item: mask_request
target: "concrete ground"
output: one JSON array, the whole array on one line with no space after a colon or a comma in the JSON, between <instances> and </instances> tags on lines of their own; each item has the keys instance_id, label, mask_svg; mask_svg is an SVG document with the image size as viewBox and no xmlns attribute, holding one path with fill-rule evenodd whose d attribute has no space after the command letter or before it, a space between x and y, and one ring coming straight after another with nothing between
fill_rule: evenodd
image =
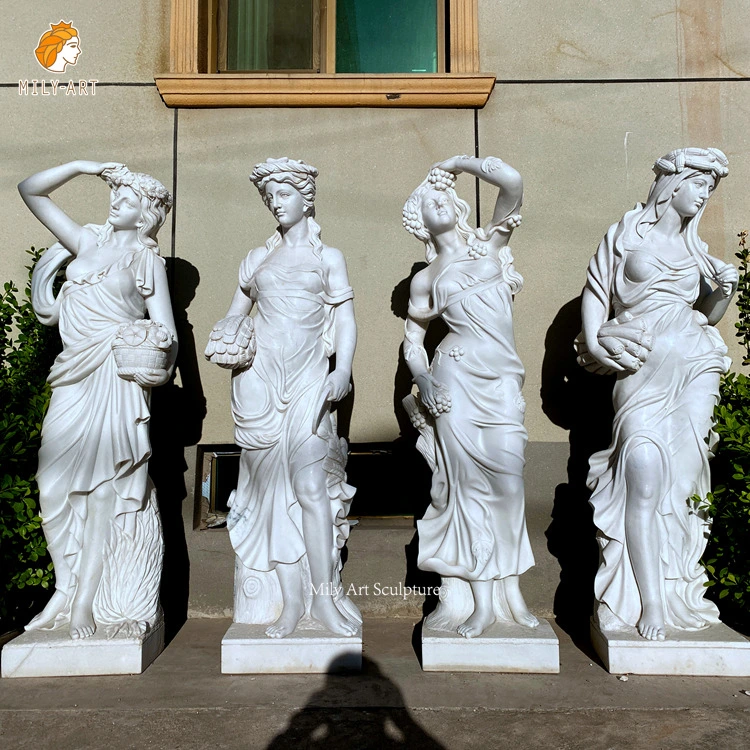
<instances>
[{"instance_id":1,"label":"concrete ground","mask_svg":"<svg viewBox=\"0 0 750 750\"><path fill-rule=\"evenodd\" d=\"M160 657L140 676L0 680L0 746L6 750L34 749L77 750L84 748L254 749L277 748L488 748L504 747L609 750L622 748L731 750L748 747L750 732L750 694L750 678L683 678L630 676L626 682L608 674L594 657L578 648L559 628L561 673L557 675L422 673L413 645L415 620L406 618L366 618L364 628L364 671L358 675L229 676L220 674L220 640L230 621L221 619L190 619Z\"/></svg>"},{"instance_id":2,"label":"concrete ground","mask_svg":"<svg viewBox=\"0 0 750 750\"><path fill-rule=\"evenodd\" d=\"M232 676L220 674L220 641L230 622L234 557L226 530L193 531L191 503L182 504L180 517L172 519L163 511L167 549L163 601L169 632L174 631L186 613L191 616L157 660L140 676L0 680L0 750L171 749L250 750L312 748L430 748L491 750L498 747L560 749L621 750L625 748L733 750L750 747L750 678L617 677L606 672L588 646L587 623L598 555L583 481L589 450L569 451L567 445L539 444L530 446L526 474L527 522L537 565L523 576L522 589L530 607L538 616L558 619L568 632L559 629L561 671L559 675L423 673L413 644L424 601L422 596L374 595L374 587L423 586L435 583L417 569L413 519L364 519L352 529L343 575L344 585L369 586L369 593L353 597L364 613L364 669L360 675Z\"/></svg>"}]
</instances>

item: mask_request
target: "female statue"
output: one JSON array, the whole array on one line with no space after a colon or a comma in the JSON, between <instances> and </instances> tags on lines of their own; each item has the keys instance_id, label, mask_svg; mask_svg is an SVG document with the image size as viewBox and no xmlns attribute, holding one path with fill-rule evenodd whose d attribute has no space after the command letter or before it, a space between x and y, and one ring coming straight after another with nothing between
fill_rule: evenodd
<instances>
[{"instance_id":1,"label":"female statue","mask_svg":"<svg viewBox=\"0 0 750 750\"><path fill-rule=\"evenodd\" d=\"M638 205L609 229L590 264L582 302L583 341L579 343L579 363L598 373L618 373L613 395L615 414L611 447L592 456L588 481L601 550L601 559L595 587L600 628L615 630L631 625L648 640L665 640L667 628L693 630L718 621L717 607L703 598L706 576L699 562L707 540L707 522L700 509L688 501L693 494L704 497L709 489L709 460L713 410L718 400L719 376L728 370L727 350L716 328L738 286L738 273L734 267L709 255L707 246L698 235L698 224L713 190L728 171L728 161L720 150L689 148L672 151L653 165L656 176L646 202Z\"/></svg>"},{"instance_id":2,"label":"female statue","mask_svg":"<svg viewBox=\"0 0 750 750\"><path fill-rule=\"evenodd\" d=\"M508 242L513 229L519 225L523 183L517 171L497 158L482 159L458 156L433 166L428 176L407 201L403 209L404 227L425 244L428 266L412 278L403 353L419 390L419 400L409 395L403 402L421 436L418 446L433 469L432 502L419 526L419 568L442 575L444 596L424 626L434 629L455 631L468 638L479 636L500 617L533 628L539 623L526 607L519 586L519 576L534 564L525 524L523 470L527 434L523 425L524 403L521 392L525 372L515 349L512 318L513 297L522 287L522 277L515 271ZM492 219L485 229L473 229L468 225L469 206L454 193L455 176L463 172L479 178L500 189ZM430 365L423 344L429 321L441 316L450 330L437 349Z\"/></svg>"},{"instance_id":3,"label":"female statue","mask_svg":"<svg viewBox=\"0 0 750 750\"><path fill-rule=\"evenodd\" d=\"M121 164L75 161L34 174L19 184L19 192L31 212L60 240L43 254L32 275L32 302L38 318L46 325L58 325L64 349L54 363L48 380L53 394L44 420L37 476L43 527L55 571L56 589L46 608L27 625L27 629L53 629L69 623L71 639L91 637L99 625L107 625L110 636L122 629L137 636L153 625L157 617L162 541L147 465L150 454L148 428L150 387L168 382L176 353L176 336L164 265L155 238L173 202L165 187L149 175L133 173ZM78 175L99 175L111 188L109 216L104 224L79 226L49 198L51 192ZM64 265L66 280L56 298L53 292L53 282Z\"/></svg>"},{"instance_id":4,"label":"female statue","mask_svg":"<svg viewBox=\"0 0 750 750\"><path fill-rule=\"evenodd\" d=\"M336 436L336 423L329 406L350 392L351 367L356 343L353 297L342 252L322 244L320 227L314 219L315 180L319 170L303 162L281 157L256 165L250 177L279 226L263 247L254 248L241 264L237 289L225 319L215 326L205 354L209 360L233 370L231 405L236 426L235 441L242 449L238 486L231 499L227 525L239 561L235 579L235 621L268 624L266 635L278 639L292 634L301 622L342 635L355 635L361 622L358 610L343 593L340 583L340 552L350 531L346 517L354 489L345 483L346 444ZM335 369L329 371L329 359L335 352ZM238 599L238 594L251 600L246 608ZM258 310L254 318L247 317L255 306Z\"/></svg>"}]
</instances>

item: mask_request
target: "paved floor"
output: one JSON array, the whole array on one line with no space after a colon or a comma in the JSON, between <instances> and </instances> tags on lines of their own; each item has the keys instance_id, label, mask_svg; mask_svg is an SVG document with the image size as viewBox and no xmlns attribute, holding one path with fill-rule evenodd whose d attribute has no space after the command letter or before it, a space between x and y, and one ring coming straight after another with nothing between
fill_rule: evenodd
<instances>
[{"instance_id":1,"label":"paved floor","mask_svg":"<svg viewBox=\"0 0 750 750\"><path fill-rule=\"evenodd\" d=\"M415 620L367 618L365 622L365 667L361 675L227 676L219 672L220 640L230 621L215 619L190 619L154 664L141 676L0 680L0 746L3 750L30 749L76 750L87 748L263 749L268 748L474 748L617 749L621 748L743 750L750 745L750 694L750 678L682 678L630 676L626 682L608 674L591 655L583 652L560 630L560 675L518 675L421 672L412 643Z\"/></svg>"}]
</instances>

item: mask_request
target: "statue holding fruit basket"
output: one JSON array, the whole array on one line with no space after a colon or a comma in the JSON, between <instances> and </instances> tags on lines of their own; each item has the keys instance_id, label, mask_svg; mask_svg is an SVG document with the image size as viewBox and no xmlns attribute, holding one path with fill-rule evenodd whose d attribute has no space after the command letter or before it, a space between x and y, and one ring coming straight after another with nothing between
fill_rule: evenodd
<instances>
[{"instance_id":1,"label":"statue holding fruit basket","mask_svg":"<svg viewBox=\"0 0 750 750\"><path fill-rule=\"evenodd\" d=\"M89 638L100 628L111 638L119 633L136 638L154 627L159 617L158 593L161 575L163 544L153 485L148 477L150 388L169 381L178 349L165 269L155 237L173 203L170 193L152 176L131 172L121 164L75 161L34 174L18 185L22 198L31 211L59 240L43 254L34 271L32 281L32 303L42 324L59 326L63 347L50 372L51 400L44 422L37 477L44 531L55 572L55 592L45 609L28 624L26 630L68 628L72 640ZM104 224L80 226L52 201L48 194L79 175L100 176L111 189L109 216ZM55 297L54 281L65 266L65 281Z\"/></svg>"}]
</instances>

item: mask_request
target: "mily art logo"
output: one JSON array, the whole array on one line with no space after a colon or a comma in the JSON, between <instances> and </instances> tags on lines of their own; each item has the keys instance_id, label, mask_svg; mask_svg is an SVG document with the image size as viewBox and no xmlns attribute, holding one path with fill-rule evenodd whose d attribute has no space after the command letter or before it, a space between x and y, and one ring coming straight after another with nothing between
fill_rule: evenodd
<instances>
[{"instance_id":1,"label":"mily art logo","mask_svg":"<svg viewBox=\"0 0 750 750\"><path fill-rule=\"evenodd\" d=\"M61 19L58 24L50 24L50 28L42 34L34 51L37 62L46 70L52 73L63 73L69 65L75 66L81 53L79 30L73 27L73 21L66 22ZM66 96L73 95L96 95L97 79L64 82L54 79L50 81L35 79L29 80L19 80L18 95L49 96L64 92Z\"/></svg>"},{"instance_id":2,"label":"mily art logo","mask_svg":"<svg viewBox=\"0 0 750 750\"><path fill-rule=\"evenodd\" d=\"M75 66L81 53L79 31L72 26L72 22L65 22L61 19L58 24L51 24L51 28L42 34L35 51L35 55L40 65L50 72L63 73L68 65Z\"/></svg>"}]
</instances>

